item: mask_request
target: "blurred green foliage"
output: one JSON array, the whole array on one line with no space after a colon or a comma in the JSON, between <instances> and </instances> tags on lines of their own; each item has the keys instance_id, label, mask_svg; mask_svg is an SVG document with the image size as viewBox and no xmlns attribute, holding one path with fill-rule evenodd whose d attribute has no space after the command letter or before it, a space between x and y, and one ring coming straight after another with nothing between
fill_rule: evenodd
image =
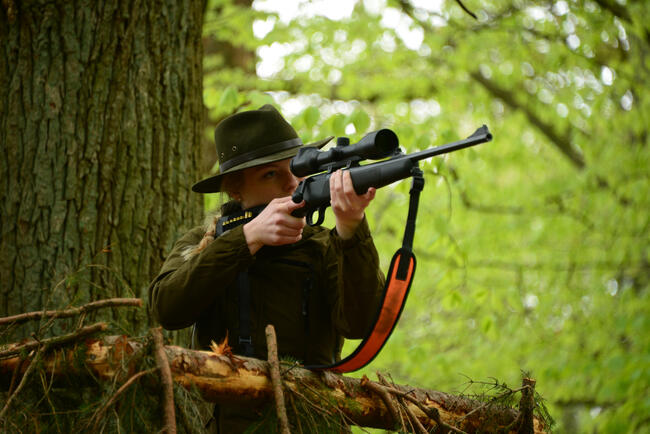
<instances>
[{"instance_id":1,"label":"blurred green foliage","mask_svg":"<svg viewBox=\"0 0 650 434\"><path fill-rule=\"evenodd\" d=\"M494 377L516 387L522 370L530 371L558 424L556 432L649 432L650 424L649 208L650 4L642 1L463 1L477 16L476 20L450 0L433 9L435 2L357 1L346 16L332 19L312 11L315 2L295 2L296 13L288 18L281 5L275 13L271 1L252 3L222 0L209 3L204 38L229 43L254 59L249 69L233 63L219 50L205 50L204 98L212 123L237 110L275 101L307 142L328 135L349 135L353 143L368 131L389 127L399 135L402 148L410 152L465 137L485 122L495 136L493 142L422 163L428 181L422 196L415 242L419 265L410 297L397 328L383 352L362 374L387 369L395 381L448 392L465 390L466 376L478 380ZM384 267L401 241L409 184L405 181L380 190L367 213ZM331 13L349 2L330 4Z\"/></svg>"}]
</instances>

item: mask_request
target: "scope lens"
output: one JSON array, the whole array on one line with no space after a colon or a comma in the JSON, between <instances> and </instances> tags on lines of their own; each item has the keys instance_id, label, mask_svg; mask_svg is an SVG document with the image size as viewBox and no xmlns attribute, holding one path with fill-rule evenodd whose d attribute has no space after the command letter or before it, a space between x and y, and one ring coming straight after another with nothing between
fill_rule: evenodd
<instances>
[{"instance_id":1,"label":"scope lens","mask_svg":"<svg viewBox=\"0 0 650 434\"><path fill-rule=\"evenodd\" d=\"M375 140L375 146L382 151L381 152L385 154L389 154L397 148L399 143L398 139L396 135L392 130L387 129L383 129L378 131Z\"/></svg>"}]
</instances>

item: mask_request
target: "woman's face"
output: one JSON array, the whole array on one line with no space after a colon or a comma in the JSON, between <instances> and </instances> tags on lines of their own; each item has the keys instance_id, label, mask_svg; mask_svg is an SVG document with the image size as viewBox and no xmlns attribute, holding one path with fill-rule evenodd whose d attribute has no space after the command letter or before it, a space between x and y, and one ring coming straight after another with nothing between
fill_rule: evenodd
<instances>
[{"instance_id":1,"label":"woman's face","mask_svg":"<svg viewBox=\"0 0 650 434\"><path fill-rule=\"evenodd\" d=\"M271 200L282 197L288 196L292 194L302 178L297 178L290 172L290 164L291 158L242 170L243 177L243 181L232 195L236 199L240 201L244 209L259 205L268 204Z\"/></svg>"}]
</instances>

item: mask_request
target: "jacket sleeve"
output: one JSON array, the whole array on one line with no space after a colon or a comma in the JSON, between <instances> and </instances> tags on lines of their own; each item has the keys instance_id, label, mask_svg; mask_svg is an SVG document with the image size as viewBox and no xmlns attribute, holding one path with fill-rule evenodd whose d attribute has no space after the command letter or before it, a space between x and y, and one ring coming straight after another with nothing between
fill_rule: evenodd
<instances>
[{"instance_id":1,"label":"jacket sleeve","mask_svg":"<svg viewBox=\"0 0 650 434\"><path fill-rule=\"evenodd\" d=\"M196 322L204 311L214 302L216 298L237 276L239 272L247 268L253 260L247 245L243 232L243 227L239 226L225 233L216 239L198 254L187 260L182 255L183 251L191 246L197 245L204 233L200 228L196 228L185 235L175 244L172 251L164 263L159 275L154 279L149 288L150 307L155 318L164 328L171 330L187 327Z\"/></svg>"},{"instance_id":2,"label":"jacket sleeve","mask_svg":"<svg viewBox=\"0 0 650 434\"><path fill-rule=\"evenodd\" d=\"M327 265L327 275L329 280L332 311L332 319L338 333L347 338L354 339L363 339L372 326L382 298L385 279L380 267L378 256L365 216L352 238L344 240L338 235L335 229L331 229Z\"/></svg>"}]
</instances>

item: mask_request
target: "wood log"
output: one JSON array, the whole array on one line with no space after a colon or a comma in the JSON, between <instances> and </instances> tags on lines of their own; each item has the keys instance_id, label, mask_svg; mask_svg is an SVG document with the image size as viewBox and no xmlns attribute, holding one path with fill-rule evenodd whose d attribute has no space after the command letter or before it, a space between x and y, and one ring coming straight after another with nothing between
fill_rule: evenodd
<instances>
[{"instance_id":1,"label":"wood log","mask_svg":"<svg viewBox=\"0 0 650 434\"><path fill-rule=\"evenodd\" d=\"M255 406L272 402L273 394L268 363L260 360L227 354L219 355L209 351L197 351L175 346L165 346L165 353L168 358L174 382L186 388L198 390L204 399L211 402L226 404L238 403ZM326 373L319 373L283 364L283 385L291 392L310 399L319 399L318 406L345 415L347 421L360 426L384 429L395 429L394 420L379 396L370 389L361 385L361 379ZM121 336L98 339L89 339L66 350L44 354L41 363L50 374L59 374L85 376L90 372L97 378L114 381L115 376L125 362L133 364L128 375L133 375L142 343ZM519 412L515 409L497 406L441 392L397 385L392 387L417 399L424 407L437 410L441 421L468 433L479 432L496 432L508 426L517 419ZM0 361L0 386L7 388L14 370L26 370L28 365L17 356ZM418 405L406 399L405 403L425 428L429 429L437 425ZM545 427L543 421L534 418L534 433L545 433ZM80 364L78 358L81 353L84 363ZM336 403L336 408L332 407L331 403Z\"/></svg>"}]
</instances>

